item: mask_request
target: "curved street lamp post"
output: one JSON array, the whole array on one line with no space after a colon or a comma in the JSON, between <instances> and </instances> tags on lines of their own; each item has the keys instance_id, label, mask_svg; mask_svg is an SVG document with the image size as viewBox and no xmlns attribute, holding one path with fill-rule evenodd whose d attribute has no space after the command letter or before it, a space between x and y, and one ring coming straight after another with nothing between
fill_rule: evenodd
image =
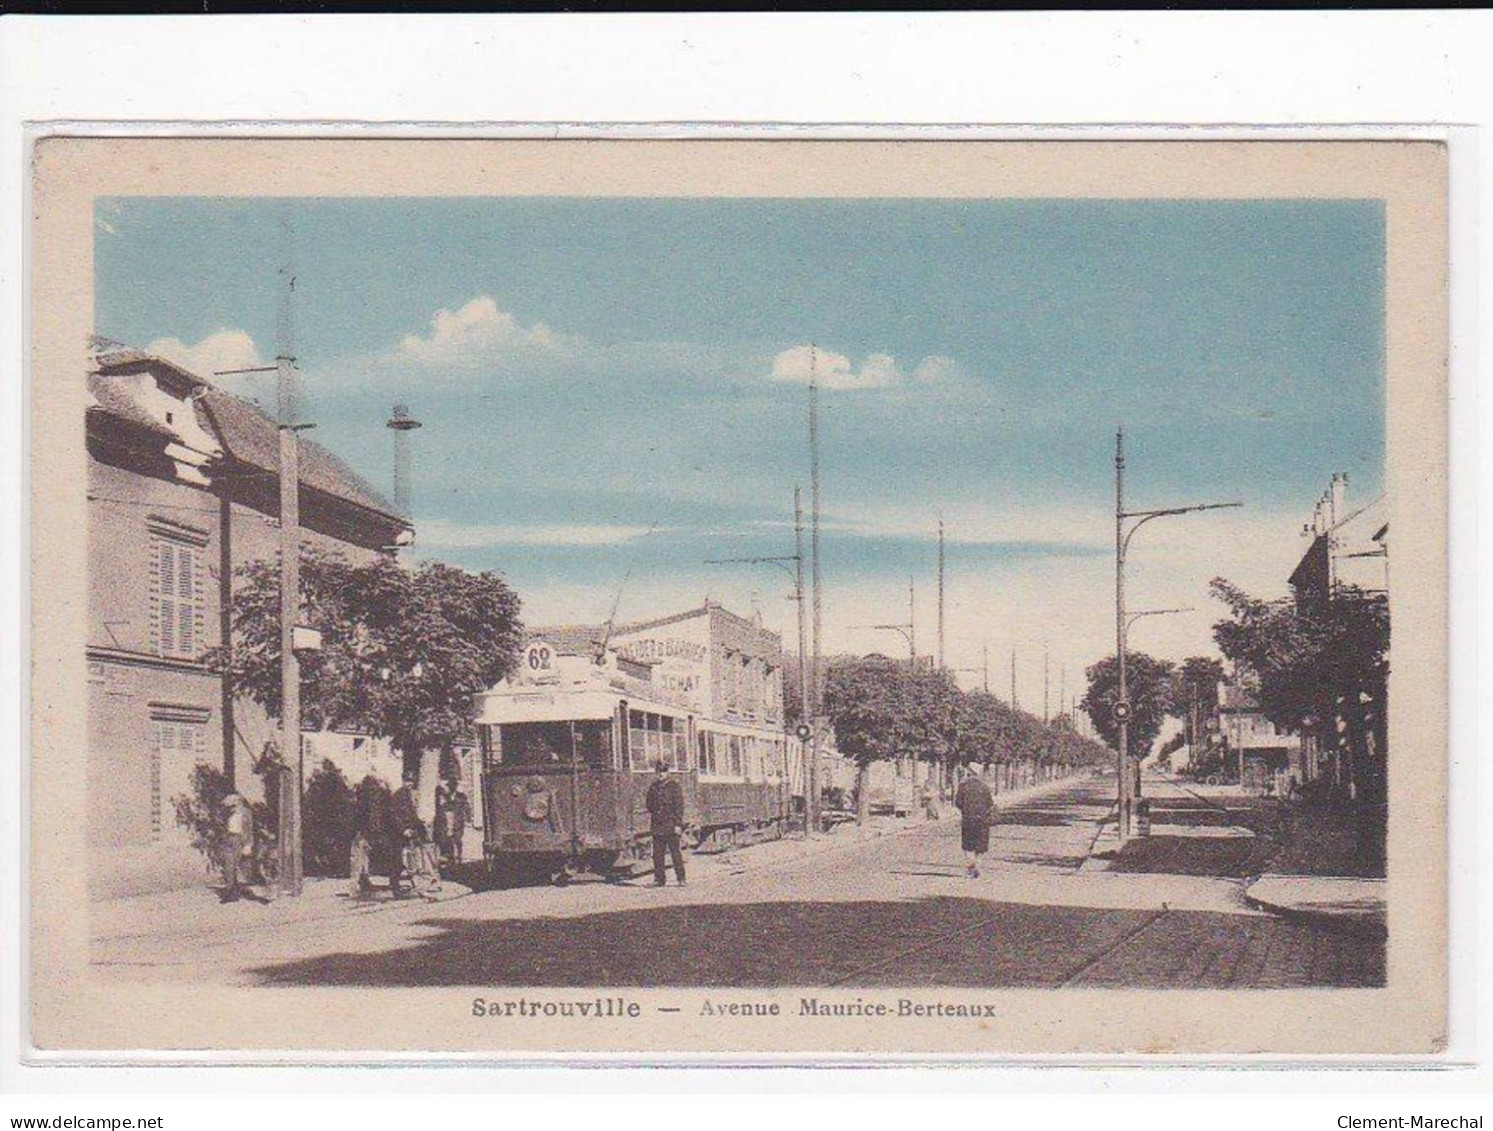
<instances>
[{"instance_id":1,"label":"curved street lamp post","mask_svg":"<svg viewBox=\"0 0 1493 1131\"><path fill-rule=\"evenodd\" d=\"M1123 444L1123 427L1116 432L1115 462L1116 580L1116 642L1118 673L1118 692L1113 711L1118 725L1117 774L1117 830L1121 845L1133 836L1135 807L1140 795L1137 767L1131 767L1129 751L1129 726L1131 707L1128 696L1126 640L1130 623L1143 616L1183 611L1178 609L1144 611L1127 615L1125 605L1125 585L1124 568L1130 540L1144 524L1158 518L1201 511L1241 507L1241 502L1212 503L1146 510L1126 511L1124 506L1123 477L1125 462Z\"/></svg>"}]
</instances>

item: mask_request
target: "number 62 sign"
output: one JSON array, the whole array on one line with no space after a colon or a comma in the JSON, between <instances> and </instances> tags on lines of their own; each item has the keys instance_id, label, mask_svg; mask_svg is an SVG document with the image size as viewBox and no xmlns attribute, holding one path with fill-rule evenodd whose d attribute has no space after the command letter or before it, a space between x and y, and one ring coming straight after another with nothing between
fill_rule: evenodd
<instances>
[{"instance_id":1,"label":"number 62 sign","mask_svg":"<svg viewBox=\"0 0 1493 1131\"><path fill-rule=\"evenodd\" d=\"M548 672L552 669L554 653L552 646L543 642L534 642L525 647L521 656L521 670L530 674L540 674Z\"/></svg>"}]
</instances>

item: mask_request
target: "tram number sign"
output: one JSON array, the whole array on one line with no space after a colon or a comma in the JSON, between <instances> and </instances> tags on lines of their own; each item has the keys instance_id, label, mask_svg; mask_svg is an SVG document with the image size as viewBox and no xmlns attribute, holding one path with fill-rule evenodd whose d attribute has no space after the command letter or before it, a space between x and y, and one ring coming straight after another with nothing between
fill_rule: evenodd
<instances>
[{"instance_id":1,"label":"tram number sign","mask_svg":"<svg viewBox=\"0 0 1493 1131\"><path fill-rule=\"evenodd\" d=\"M1117 722L1124 722L1129 721L1132 716L1132 706L1128 700L1118 700L1112 706L1112 715Z\"/></svg>"},{"instance_id":2,"label":"tram number sign","mask_svg":"<svg viewBox=\"0 0 1493 1131\"><path fill-rule=\"evenodd\" d=\"M537 674L552 671L554 653L551 645L541 642L529 644L524 650L521 659L522 667L531 673Z\"/></svg>"},{"instance_id":3,"label":"tram number sign","mask_svg":"<svg viewBox=\"0 0 1493 1131\"><path fill-rule=\"evenodd\" d=\"M813 732L810 726L804 723L800 723L796 729L795 733L800 741L808 741Z\"/></svg>"}]
</instances>

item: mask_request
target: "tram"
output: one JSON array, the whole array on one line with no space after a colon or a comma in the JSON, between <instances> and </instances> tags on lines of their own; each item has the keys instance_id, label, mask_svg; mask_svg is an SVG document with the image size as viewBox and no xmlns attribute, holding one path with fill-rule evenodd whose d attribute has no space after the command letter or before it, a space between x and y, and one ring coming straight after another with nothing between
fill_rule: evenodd
<instances>
[{"instance_id":1,"label":"tram","mask_svg":"<svg viewBox=\"0 0 1493 1131\"><path fill-rule=\"evenodd\" d=\"M609 652L600 663L587 656L561 656L541 640L525 648L516 674L480 698L477 720L482 766L485 856L490 870L497 876L546 873L560 883L579 870L612 877L628 874L652 853L645 798L659 761L682 784L685 801L685 842L697 848L779 838L803 807L802 747L797 739L778 730L704 717L681 697L653 681L648 667Z\"/></svg>"}]
</instances>

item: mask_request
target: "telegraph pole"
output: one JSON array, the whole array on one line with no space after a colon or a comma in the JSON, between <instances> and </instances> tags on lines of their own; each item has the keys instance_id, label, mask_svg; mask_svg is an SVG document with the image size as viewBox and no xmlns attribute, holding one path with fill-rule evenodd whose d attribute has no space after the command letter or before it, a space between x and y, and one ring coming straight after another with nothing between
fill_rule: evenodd
<instances>
[{"instance_id":1,"label":"telegraph pole","mask_svg":"<svg viewBox=\"0 0 1493 1131\"><path fill-rule=\"evenodd\" d=\"M1017 664L1016 649L1014 644L1011 649L1010 670L1010 703L1013 710L1018 709L1017 688Z\"/></svg>"},{"instance_id":2,"label":"telegraph pole","mask_svg":"<svg viewBox=\"0 0 1493 1131\"><path fill-rule=\"evenodd\" d=\"M937 635L937 664L940 671L945 668L945 554L944 523L940 514L938 522L938 572Z\"/></svg>"},{"instance_id":3,"label":"telegraph pole","mask_svg":"<svg viewBox=\"0 0 1493 1131\"><path fill-rule=\"evenodd\" d=\"M302 888L301 798L303 783L299 664L295 649L295 630L300 604L299 571L300 534L299 517L299 455L298 432L304 425L296 419L295 364L293 337L294 272L289 213L284 219L286 254L282 283L276 364L279 453L281 598L280 603L280 638L282 693L281 726L281 755L289 782L281 781L280 806L281 888L288 895L300 895Z\"/></svg>"},{"instance_id":4,"label":"telegraph pole","mask_svg":"<svg viewBox=\"0 0 1493 1131\"><path fill-rule=\"evenodd\" d=\"M820 529L821 509L818 413L817 348L811 343L810 369L809 434L811 470L812 631L812 670L809 683L811 703L805 710L810 728L809 772L806 776L806 817L812 818L818 813L819 797L819 727L822 710L821 666L822 650L822 591Z\"/></svg>"},{"instance_id":5,"label":"telegraph pole","mask_svg":"<svg viewBox=\"0 0 1493 1131\"><path fill-rule=\"evenodd\" d=\"M706 564L714 565L735 564L771 564L788 571L794 582L792 598L797 604L797 647L801 717L798 736L806 751L809 744L805 739L813 735L810 710L810 684L806 643L806 598L804 580L803 517L800 488L796 485L794 491L795 552L791 555L750 556L706 560ZM805 753L805 836L809 835L817 808L813 796L808 787L810 778L808 757Z\"/></svg>"},{"instance_id":6,"label":"telegraph pole","mask_svg":"<svg viewBox=\"0 0 1493 1131\"><path fill-rule=\"evenodd\" d=\"M988 695L990 691L989 670L989 648L988 643L982 644L983 691Z\"/></svg>"},{"instance_id":7,"label":"telegraph pole","mask_svg":"<svg viewBox=\"0 0 1493 1131\"><path fill-rule=\"evenodd\" d=\"M1048 645L1044 640L1043 647L1043 718L1044 724L1050 720L1050 711L1049 707L1050 695L1050 669Z\"/></svg>"},{"instance_id":8,"label":"telegraph pole","mask_svg":"<svg viewBox=\"0 0 1493 1131\"><path fill-rule=\"evenodd\" d=\"M909 609L908 632L910 670L915 673L917 669L917 656L915 626L915 579L910 576L908 589L909 595Z\"/></svg>"},{"instance_id":9,"label":"telegraph pole","mask_svg":"<svg viewBox=\"0 0 1493 1131\"><path fill-rule=\"evenodd\" d=\"M795 533L795 588L797 607L797 647L799 666L801 725L809 726L812 740L813 723L809 711L809 688L804 577L804 530L800 487L796 485L794 491ZM808 757L812 744L801 741L801 750L806 754L804 767L805 799L805 838L809 838L817 827L817 797L811 787L817 775L810 768L817 759Z\"/></svg>"}]
</instances>

